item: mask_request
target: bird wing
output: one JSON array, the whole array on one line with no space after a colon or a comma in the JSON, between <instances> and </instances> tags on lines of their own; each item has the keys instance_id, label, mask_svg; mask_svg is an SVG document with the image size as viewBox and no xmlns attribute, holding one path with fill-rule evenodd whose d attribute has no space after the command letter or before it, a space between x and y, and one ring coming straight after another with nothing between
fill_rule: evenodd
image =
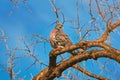
<instances>
[{"instance_id":1,"label":"bird wing","mask_svg":"<svg viewBox=\"0 0 120 80\"><path fill-rule=\"evenodd\" d=\"M67 46L71 45L72 43L69 38L68 35L67 35L61 31L59 31L55 34L57 35L55 36L57 41L59 45L64 46L64 47Z\"/></svg>"}]
</instances>

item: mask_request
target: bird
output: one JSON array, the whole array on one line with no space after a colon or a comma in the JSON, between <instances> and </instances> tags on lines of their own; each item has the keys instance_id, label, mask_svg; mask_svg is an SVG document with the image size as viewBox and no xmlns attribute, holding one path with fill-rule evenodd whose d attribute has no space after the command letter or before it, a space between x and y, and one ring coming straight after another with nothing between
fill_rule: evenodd
<instances>
[{"instance_id":1,"label":"bird","mask_svg":"<svg viewBox=\"0 0 120 80\"><path fill-rule=\"evenodd\" d=\"M59 22L51 32L50 35L50 43L51 45L54 49L59 48L63 48L67 46L71 46L72 45L72 41L69 39L68 35L64 33L62 29L63 27L64 26L60 23ZM77 54L73 51L69 51L69 53L73 56Z\"/></svg>"},{"instance_id":2,"label":"bird","mask_svg":"<svg viewBox=\"0 0 120 80\"><path fill-rule=\"evenodd\" d=\"M51 46L55 49L56 48L64 48L64 47L72 45L72 43L67 34L64 33L62 29L63 27L64 26L60 23L59 22L51 32L50 35L50 42Z\"/></svg>"}]
</instances>

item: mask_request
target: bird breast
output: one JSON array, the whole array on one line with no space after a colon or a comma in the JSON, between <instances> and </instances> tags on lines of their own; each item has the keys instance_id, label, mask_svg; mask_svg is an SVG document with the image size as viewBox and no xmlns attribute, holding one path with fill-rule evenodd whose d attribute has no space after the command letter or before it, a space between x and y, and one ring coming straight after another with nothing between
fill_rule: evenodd
<instances>
[{"instance_id":1,"label":"bird breast","mask_svg":"<svg viewBox=\"0 0 120 80\"><path fill-rule=\"evenodd\" d=\"M50 38L53 39L55 38L57 30L53 30L50 34Z\"/></svg>"}]
</instances>

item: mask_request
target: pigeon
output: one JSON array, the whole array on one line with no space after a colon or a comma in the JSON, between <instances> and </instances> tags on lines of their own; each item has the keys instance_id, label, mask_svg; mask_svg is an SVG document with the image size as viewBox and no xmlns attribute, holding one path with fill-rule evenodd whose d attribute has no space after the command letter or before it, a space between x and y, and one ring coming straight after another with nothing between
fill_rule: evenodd
<instances>
[{"instance_id":1,"label":"pigeon","mask_svg":"<svg viewBox=\"0 0 120 80\"><path fill-rule=\"evenodd\" d=\"M60 48L58 47L64 48L64 47L72 45L72 43L69 38L68 35L65 34L62 30L63 25L60 23L58 23L55 28L51 31L50 36L50 42L52 47L55 48Z\"/></svg>"}]
</instances>

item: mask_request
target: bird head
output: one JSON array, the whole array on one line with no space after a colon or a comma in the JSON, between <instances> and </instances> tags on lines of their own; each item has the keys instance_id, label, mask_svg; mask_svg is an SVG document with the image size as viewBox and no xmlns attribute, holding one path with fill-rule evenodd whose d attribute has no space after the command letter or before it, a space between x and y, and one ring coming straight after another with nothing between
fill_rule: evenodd
<instances>
[{"instance_id":1,"label":"bird head","mask_svg":"<svg viewBox=\"0 0 120 80\"><path fill-rule=\"evenodd\" d=\"M61 30L63 26L61 23L58 23L55 28Z\"/></svg>"}]
</instances>

